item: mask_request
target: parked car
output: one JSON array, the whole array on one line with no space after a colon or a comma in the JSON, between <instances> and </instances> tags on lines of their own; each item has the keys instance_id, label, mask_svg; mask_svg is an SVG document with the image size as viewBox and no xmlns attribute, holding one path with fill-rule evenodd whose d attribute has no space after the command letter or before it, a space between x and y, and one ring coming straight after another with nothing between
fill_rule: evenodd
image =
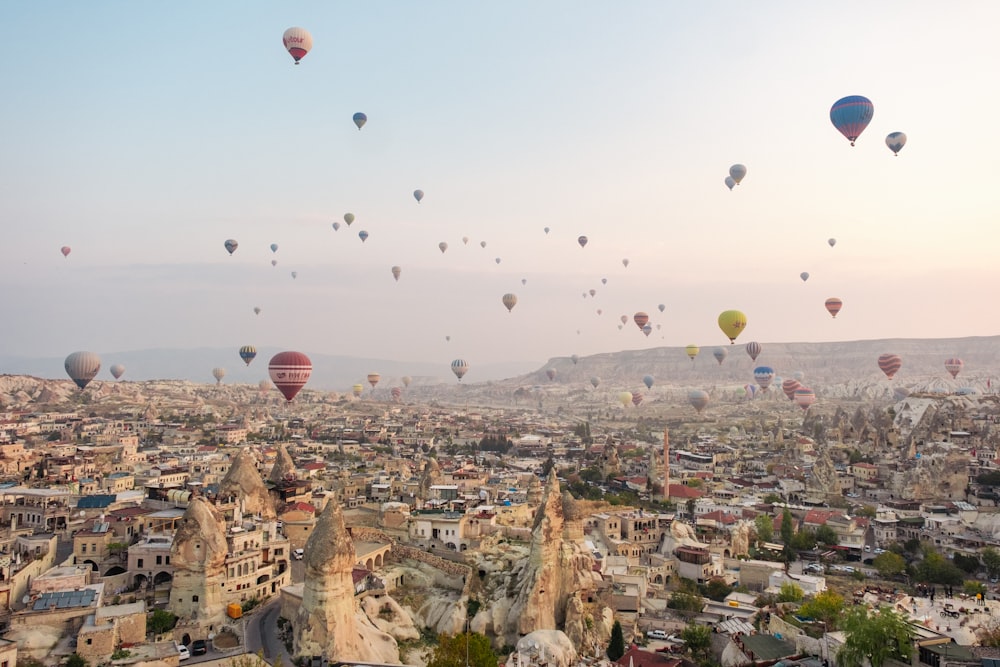
<instances>
[{"instance_id":1,"label":"parked car","mask_svg":"<svg viewBox=\"0 0 1000 667\"><path fill-rule=\"evenodd\" d=\"M175 642L175 646L178 652L179 656L179 661L183 661L190 658L190 653L187 647L179 642Z\"/></svg>"},{"instance_id":2,"label":"parked car","mask_svg":"<svg viewBox=\"0 0 1000 667\"><path fill-rule=\"evenodd\" d=\"M804 571L806 572L819 573L823 573L824 569L823 565L818 563L810 563L804 567Z\"/></svg>"},{"instance_id":3,"label":"parked car","mask_svg":"<svg viewBox=\"0 0 1000 667\"><path fill-rule=\"evenodd\" d=\"M208 650L207 641L203 639L199 639L194 641L191 646L190 653L192 655L202 655L206 654Z\"/></svg>"},{"instance_id":4,"label":"parked car","mask_svg":"<svg viewBox=\"0 0 1000 667\"><path fill-rule=\"evenodd\" d=\"M304 556L304 550L301 548L297 549L295 549L292 554L292 557L296 560L302 560Z\"/></svg>"},{"instance_id":5,"label":"parked car","mask_svg":"<svg viewBox=\"0 0 1000 667\"><path fill-rule=\"evenodd\" d=\"M668 633L663 630L658 629L649 630L646 634L648 638L661 640L665 640L669 637Z\"/></svg>"}]
</instances>

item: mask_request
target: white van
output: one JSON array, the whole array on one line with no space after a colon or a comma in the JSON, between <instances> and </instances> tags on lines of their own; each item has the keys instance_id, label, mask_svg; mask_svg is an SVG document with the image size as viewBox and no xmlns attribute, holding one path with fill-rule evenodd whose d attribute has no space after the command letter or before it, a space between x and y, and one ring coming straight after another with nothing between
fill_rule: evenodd
<instances>
[{"instance_id":1,"label":"white van","mask_svg":"<svg viewBox=\"0 0 1000 667\"><path fill-rule=\"evenodd\" d=\"M652 639L666 640L670 637L666 631L658 629L650 630L646 633L648 637Z\"/></svg>"},{"instance_id":2,"label":"white van","mask_svg":"<svg viewBox=\"0 0 1000 667\"><path fill-rule=\"evenodd\" d=\"M297 549L295 549L292 553L292 557L296 560L302 560L304 556L304 550L301 548Z\"/></svg>"},{"instance_id":3,"label":"white van","mask_svg":"<svg viewBox=\"0 0 1000 667\"><path fill-rule=\"evenodd\" d=\"M188 648L183 644L179 642L175 642L175 646L177 650L179 655L178 660L182 661L186 660L190 658L190 653Z\"/></svg>"}]
</instances>

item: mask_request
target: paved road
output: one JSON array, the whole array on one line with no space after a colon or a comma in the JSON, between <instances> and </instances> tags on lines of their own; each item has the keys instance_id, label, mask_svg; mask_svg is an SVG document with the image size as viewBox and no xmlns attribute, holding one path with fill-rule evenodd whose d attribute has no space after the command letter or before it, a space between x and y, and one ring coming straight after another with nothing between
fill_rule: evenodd
<instances>
[{"instance_id":1,"label":"paved road","mask_svg":"<svg viewBox=\"0 0 1000 667\"><path fill-rule=\"evenodd\" d=\"M247 622L247 647L249 651L255 653L262 650L267 661L273 664L279 657L284 667L289 667L295 663L279 638L277 620L280 614L280 600L276 599L265 605L255 612Z\"/></svg>"}]
</instances>

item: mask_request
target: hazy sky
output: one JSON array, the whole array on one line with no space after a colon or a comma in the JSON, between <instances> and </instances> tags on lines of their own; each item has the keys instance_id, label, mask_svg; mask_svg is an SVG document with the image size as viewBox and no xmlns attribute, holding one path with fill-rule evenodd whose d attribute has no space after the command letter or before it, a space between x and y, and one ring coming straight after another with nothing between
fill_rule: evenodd
<instances>
[{"instance_id":1,"label":"hazy sky","mask_svg":"<svg viewBox=\"0 0 1000 667\"><path fill-rule=\"evenodd\" d=\"M750 322L737 343L1000 334L1000 309L978 306L999 279L996 173L1000 2L591 2L252 2L241 2L11 2L0 4L0 124L0 202L3 302L0 348L22 354L253 345L389 359L481 363L693 343L710 346L728 343L715 322L720 310L741 309ZM875 103L874 119L854 147L830 125L829 107L846 95L864 95ZM310 30L315 46L298 67L282 47L281 33L292 25ZM731 193L722 182L733 162L747 165L746 180ZM656 328L647 339L630 320L636 310L648 311ZM891 131L905 131L909 142L896 158L883 141ZM832 295L845 302L833 321L822 305ZM520 299L510 314L500 302L507 291ZM351 121L358 110L370 119L360 133ZM233 257L222 246L228 237L240 242ZM348 211L357 219L332 230Z\"/></svg>"}]
</instances>

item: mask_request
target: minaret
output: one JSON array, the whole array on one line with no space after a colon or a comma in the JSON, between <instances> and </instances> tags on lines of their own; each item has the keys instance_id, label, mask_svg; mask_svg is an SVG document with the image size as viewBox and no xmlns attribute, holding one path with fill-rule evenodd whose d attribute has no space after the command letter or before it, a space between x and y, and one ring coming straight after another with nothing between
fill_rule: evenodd
<instances>
[{"instance_id":1,"label":"minaret","mask_svg":"<svg viewBox=\"0 0 1000 667\"><path fill-rule=\"evenodd\" d=\"M664 430L663 443L663 456L664 460L663 471L663 495L664 499L669 499L670 471L669 437L668 430L665 426Z\"/></svg>"}]
</instances>

